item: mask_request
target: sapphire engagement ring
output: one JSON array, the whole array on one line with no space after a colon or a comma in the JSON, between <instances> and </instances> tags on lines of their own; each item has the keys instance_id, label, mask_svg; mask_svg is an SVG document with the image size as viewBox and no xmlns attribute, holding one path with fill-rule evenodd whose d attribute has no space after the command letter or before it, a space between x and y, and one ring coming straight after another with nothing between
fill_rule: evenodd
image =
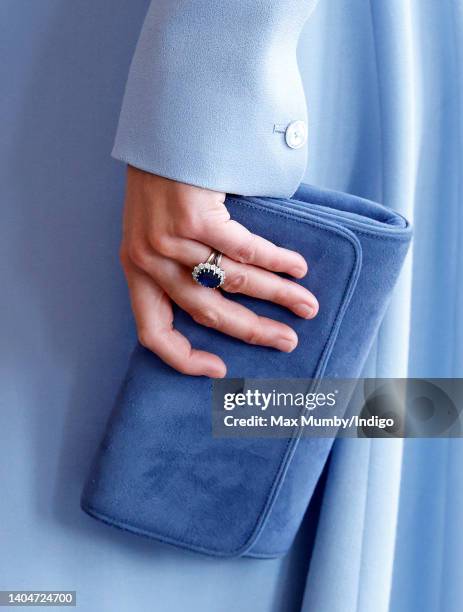
<instances>
[{"instance_id":1,"label":"sapphire engagement ring","mask_svg":"<svg viewBox=\"0 0 463 612\"><path fill-rule=\"evenodd\" d=\"M225 271L219 266L222 258L222 253L217 251L213 251L206 262L196 265L193 269L192 276L195 281L202 286L214 289L221 287L223 285L225 278Z\"/></svg>"}]
</instances>

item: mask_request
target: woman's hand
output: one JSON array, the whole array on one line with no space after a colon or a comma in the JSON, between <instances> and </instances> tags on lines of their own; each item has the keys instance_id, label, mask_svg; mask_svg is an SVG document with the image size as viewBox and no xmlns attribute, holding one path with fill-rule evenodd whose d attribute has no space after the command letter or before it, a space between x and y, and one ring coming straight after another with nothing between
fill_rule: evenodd
<instances>
[{"instance_id":1,"label":"woman's hand","mask_svg":"<svg viewBox=\"0 0 463 612\"><path fill-rule=\"evenodd\" d=\"M283 323L261 316L227 298L225 293L200 286L192 280L191 271L195 265L206 260L214 249L224 254L221 265L227 275L222 289L226 292L237 292L278 303L306 319L316 316L318 305L315 297L303 287L274 273L279 271L301 279L307 272L307 264L301 255L279 247L249 231L230 217L224 203L225 194L185 184L147 173L129 166L128 173L121 258L128 284L140 342L174 368L186 374L222 377L226 375L226 365L217 355L192 348L188 340L173 327L172 300L190 314L196 322L247 342L290 352L296 347L298 339L293 329Z\"/></svg>"}]
</instances>

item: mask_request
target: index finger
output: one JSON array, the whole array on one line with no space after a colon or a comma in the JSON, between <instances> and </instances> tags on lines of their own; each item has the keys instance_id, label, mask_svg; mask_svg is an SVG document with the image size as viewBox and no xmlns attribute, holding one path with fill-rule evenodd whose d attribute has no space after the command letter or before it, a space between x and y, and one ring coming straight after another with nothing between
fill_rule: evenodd
<instances>
[{"instance_id":1,"label":"index finger","mask_svg":"<svg viewBox=\"0 0 463 612\"><path fill-rule=\"evenodd\" d=\"M237 221L231 219L218 223L208 225L197 239L217 250L225 254L232 259L239 262L254 265L275 272L286 273L297 278L303 278L307 273L308 269L307 262L299 253L276 245L264 238L252 233Z\"/></svg>"}]
</instances>

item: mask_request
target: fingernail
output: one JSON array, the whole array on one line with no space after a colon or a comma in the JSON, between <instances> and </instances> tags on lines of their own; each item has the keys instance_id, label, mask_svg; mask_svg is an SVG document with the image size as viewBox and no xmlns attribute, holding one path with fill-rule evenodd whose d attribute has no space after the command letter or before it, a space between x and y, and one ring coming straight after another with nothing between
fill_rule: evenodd
<instances>
[{"instance_id":1,"label":"fingernail","mask_svg":"<svg viewBox=\"0 0 463 612\"><path fill-rule=\"evenodd\" d=\"M306 304L298 304L294 305L293 309L296 314L302 317L307 319L311 317L313 315L314 309Z\"/></svg>"},{"instance_id":2,"label":"fingernail","mask_svg":"<svg viewBox=\"0 0 463 612\"><path fill-rule=\"evenodd\" d=\"M225 373L223 372L212 372L209 377L213 379L221 379L225 377Z\"/></svg>"},{"instance_id":3,"label":"fingernail","mask_svg":"<svg viewBox=\"0 0 463 612\"><path fill-rule=\"evenodd\" d=\"M307 272L306 268L302 267L297 267L292 270L292 275L297 278L301 278L305 276Z\"/></svg>"},{"instance_id":4,"label":"fingernail","mask_svg":"<svg viewBox=\"0 0 463 612\"><path fill-rule=\"evenodd\" d=\"M291 352L296 348L297 344L297 340L293 339L290 339L286 337L283 337L278 340L277 344L277 348L282 351L285 352Z\"/></svg>"},{"instance_id":5,"label":"fingernail","mask_svg":"<svg viewBox=\"0 0 463 612\"><path fill-rule=\"evenodd\" d=\"M212 378L218 379L223 378L226 376L226 368L222 367L214 367L211 371L209 376Z\"/></svg>"}]
</instances>

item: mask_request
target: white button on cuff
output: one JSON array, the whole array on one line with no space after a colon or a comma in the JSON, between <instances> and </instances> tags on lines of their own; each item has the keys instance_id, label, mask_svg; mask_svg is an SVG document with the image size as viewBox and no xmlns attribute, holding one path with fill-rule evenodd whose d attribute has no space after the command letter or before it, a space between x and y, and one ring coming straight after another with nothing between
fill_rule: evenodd
<instances>
[{"instance_id":1,"label":"white button on cuff","mask_svg":"<svg viewBox=\"0 0 463 612\"><path fill-rule=\"evenodd\" d=\"M291 122L287 127L285 131L285 139L286 143L290 148L294 149L298 149L304 146L307 140L307 126L305 121L301 120L296 120L298 121Z\"/></svg>"}]
</instances>

